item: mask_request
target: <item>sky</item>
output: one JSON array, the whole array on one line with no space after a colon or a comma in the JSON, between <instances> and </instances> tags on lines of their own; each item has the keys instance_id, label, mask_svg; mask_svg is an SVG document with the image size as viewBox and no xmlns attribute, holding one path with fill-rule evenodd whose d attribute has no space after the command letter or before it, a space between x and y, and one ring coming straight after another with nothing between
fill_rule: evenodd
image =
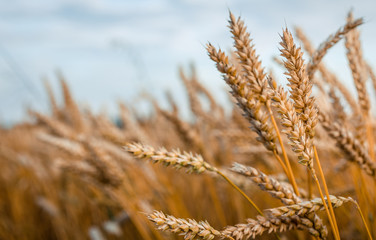
<instances>
[{"instance_id":1,"label":"sky","mask_svg":"<svg viewBox=\"0 0 376 240\"><path fill-rule=\"evenodd\" d=\"M191 63L195 65L200 79L214 94L220 102L226 102L225 86L212 61L208 58L204 45L209 42L228 51L233 43L227 27L229 9L244 20L249 30L265 67L274 70L283 81L282 69L272 61L273 56L279 56L279 35L284 27L293 28L300 25L316 47L332 33L345 23L347 13L352 9L356 17L363 17L366 23L360 27L362 44L365 58L372 66L376 68L376 1L319 0L309 1L287 0L283 1L225 0L58 0L51 1L43 0L0 0L0 123L7 124L27 119L26 108L47 112L48 106L42 80L47 78L57 95L61 97L56 71L62 72L78 102L91 107L95 112L104 111L112 115L117 114L116 105L119 100L135 106L139 104L141 92L148 92L165 105L164 92L169 91L184 108L186 95L178 75L178 67L181 66L188 71ZM323 60L345 82L352 88L350 71L347 66L344 44L340 41Z\"/></svg>"}]
</instances>

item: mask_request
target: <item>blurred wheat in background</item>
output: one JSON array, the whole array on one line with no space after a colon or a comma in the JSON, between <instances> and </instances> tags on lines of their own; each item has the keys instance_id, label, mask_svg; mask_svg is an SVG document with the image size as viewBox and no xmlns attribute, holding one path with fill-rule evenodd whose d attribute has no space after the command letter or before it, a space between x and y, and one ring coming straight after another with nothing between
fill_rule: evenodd
<instances>
[{"instance_id":1,"label":"blurred wheat in background","mask_svg":"<svg viewBox=\"0 0 376 240\"><path fill-rule=\"evenodd\" d=\"M46 81L46 87L51 111L48 115L29 109L30 120L0 130L0 239L224 239L371 239L376 237L376 198L375 119L372 110L373 95L376 88L376 77L370 64L364 61L358 28L364 23L349 13L346 22L315 49L301 29L296 27L294 37L290 29L284 28L280 34L280 56L276 60L285 71L284 76L276 76L266 70L256 52L256 47L243 21L230 13L229 26L235 47L226 53L208 42L205 49L230 89L229 99L235 103L232 112L228 115L208 89L201 83L193 65L189 72L181 68L180 77L188 94L191 113L190 119L180 117L181 108L169 93L165 95L170 105L167 111L150 95L144 93L139 99L152 105L152 114L141 117L134 106L119 103L119 114L116 122L105 114L95 114L75 101L62 74L59 75L63 100L62 107L57 102L56 95ZM321 62L331 47L343 41L357 96L353 96L345 85ZM374 89L366 89L369 80ZM281 84L287 78L287 86ZM303 52L309 57L304 59Z\"/></svg>"}]
</instances>

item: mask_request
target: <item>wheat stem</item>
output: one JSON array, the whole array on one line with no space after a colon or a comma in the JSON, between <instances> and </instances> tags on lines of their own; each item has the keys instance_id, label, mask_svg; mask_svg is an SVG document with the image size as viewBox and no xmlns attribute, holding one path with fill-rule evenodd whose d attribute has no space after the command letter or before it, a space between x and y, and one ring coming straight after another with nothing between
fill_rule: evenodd
<instances>
[{"instance_id":1,"label":"wheat stem","mask_svg":"<svg viewBox=\"0 0 376 240\"><path fill-rule=\"evenodd\" d=\"M263 216L263 214L262 212L252 200L237 186L226 176L220 171L218 170L215 172L220 175L223 178L234 188L239 192L240 192L243 197L246 198L246 199L256 210L259 214Z\"/></svg>"},{"instance_id":2,"label":"wheat stem","mask_svg":"<svg viewBox=\"0 0 376 240\"><path fill-rule=\"evenodd\" d=\"M284 172L288 178L288 179L291 183L291 177L287 169L285 164L282 160L278 154L276 150L273 150L273 154L282 167Z\"/></svg>"},{"instance_id":3,"label":"wheat stem","mask_svg":"<svg viewBox=\"0 0 376 240\"><path fill-rule=\"evenodd\" d=\"M330 197L325 179L321 166L317 152L316 148L317 147L313 146L314 152L315 157L320 176L323 183L325 194L328 202L329 208L329 212L328 210L328 206L326 206L326 210L329 217L329 214L331 219L332 217L332 224L333 224L332 228L334 232L337 236L336 239L340 239L339 231L331 202ZM319 183L316 175L314 171L311 172L314 174L314 177L319 189L321 198L323 199L323 194ZM324 199L324 206L326 205Z\"/></svg>"},{"instance_id":4,"label":"wheat stem","mask_svg":"<svg viewBox=\"0 0 376 240\"><path fill-rule=\"evenodd\" d=\"M222 177L234 188L239 192L240 192L243 197L252 205L261 216L265 216L264 215L262 212L252 200L237 186L226 176L220 171L218 170L216 170L217 174L218 174ZM278 240L280 240L279 234L275 233L274 234Z\"/></svg>"},{"instance_id":5,"label":"wheat stem","mask_svg":"<svg viewBox=\"0 0 376 240\"><path fill-rule=\"evenodd\" d=\"M366 229L368 236L370 240L373 240L371 233L367 225L366 221L362 212L358 203L356 202L358 201L353 200L355 201L351 201L355 204L358 211L362 219L362 221Z\"/></svg>"},{"instance_id":6,"label":"wheat stem","mask_svg":"<svg viewBox=\"0 0 376 240\"><path fill-rule=\"evenodd\" d=\"M338 235L337 236L337 231L335 230L335 226L333 222L332 218L327 205L324 198L321 188L320 184L316 175L314 171L314 169L310 169L310 171L314 179L319 191L320 197L322 199L325 210L329 220L331 226L333 230L333 234L335 239L338 240L340 239Z\"/></svg>"},{"instance_id":7,"label":"wheat stem","mask_svg":"<svg viewBox=\"0 0 376 240\"><path fill-rule=\"evenodd\" d=\"M308 193L308 199L311 200L312 198L312 184L311 175L309 170L308 168L306 169L307 177Z\"/></svg>"}]
</instances>

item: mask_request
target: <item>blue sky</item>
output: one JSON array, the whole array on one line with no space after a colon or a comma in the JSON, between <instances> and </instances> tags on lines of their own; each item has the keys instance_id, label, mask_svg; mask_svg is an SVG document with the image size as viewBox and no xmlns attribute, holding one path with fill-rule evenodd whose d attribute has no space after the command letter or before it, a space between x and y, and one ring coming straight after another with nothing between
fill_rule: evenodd
<instances>
[{"instance_id":1,"label":"blue sky","mask_svg":"<svg viewBox=\"0 0 376 240\"><path fill-rule=\"evenodd\" d=\"M0 122L9 122L21 119L25 116L25 107L46 111L47 107L41 78L48 78L57 93L58 87L55 71L59 70L63 72L77 100L92 107L95 111L104 110L112 114L116 114L116 101L121 100L134 104L140 92L147 91L162 101L164 92L169 89L178 101L184 102L184 93L178 77L178 65L188 68L191 61L195 64L201 80L214 92L221 102L226 102L223 82L205 51L204 46L208 41L226 50L230 48L232 42L227 27L228 9L245 20L260 56L266 67L280 74L281 70L272 61L272 57L278 55L279 34L285 25L292 30L295 25L301 26L316 46L345 22L346 15L352 7L356 17L364 17L367 23L360 27L365 58L376 68L376 1L345 1L338 0L326 1L322 0L314 1L271 1L175 0L57 0L53 1L41 0L15 0L9 1L1 0L0 8ZM343 43L339 43L324 60L345 81L350 85L350 74L347 65Z\"/></svg>"}]
</instances>

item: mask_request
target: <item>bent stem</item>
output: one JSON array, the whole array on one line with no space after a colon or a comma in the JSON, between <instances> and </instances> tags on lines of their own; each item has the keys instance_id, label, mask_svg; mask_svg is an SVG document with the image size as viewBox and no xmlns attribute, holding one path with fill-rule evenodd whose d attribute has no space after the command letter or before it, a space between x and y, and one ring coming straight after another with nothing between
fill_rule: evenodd
<instances>
[{"instance_id":1,"label":"bent stem","mask_svg":"<svg viewBox=\"0 0 376 240\"><path fill-rule=\"evenodd\" d=\"M287 168L287 172L286 174L289 179L289 180L293 187L295 193L299 198L300 196L300 195L295 179L293 172L291 168L290 162L287 156L279 130L272 111L270 105L269 101L266 105L271 119L271 120L276 131L277 137L280 144L283 155Z\"/></svg>"}]
</instances>

